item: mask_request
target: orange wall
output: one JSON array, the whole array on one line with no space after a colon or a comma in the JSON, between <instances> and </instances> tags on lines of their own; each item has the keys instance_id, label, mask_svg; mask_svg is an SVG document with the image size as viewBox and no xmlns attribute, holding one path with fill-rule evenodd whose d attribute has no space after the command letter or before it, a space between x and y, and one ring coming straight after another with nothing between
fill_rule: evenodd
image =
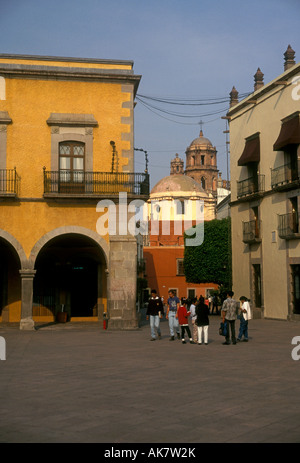
<instances>
[{"instance_id":1,"label":"orange wall","mask_svg":"<svg viewBox=\"0 0 300 463\"><path fill-rule=\"evenodd\" d=\"M184 276L176 276L177 268L176 259L184 257L184 247L180 247L144 247L144 258L146 262L146 278L148 282L148 287L152 289L156 289L160 296L164 296L165 301L168 297L168 290L171 288L177 288L177 295L180 297L188 297L188 289L195 289L196 294L198 297L201 295L205 296L205 292L206 288L211 288L218 289L218 285L213 283L200 283L202 284L187 283Z\"/></svg>"}]
</instances>

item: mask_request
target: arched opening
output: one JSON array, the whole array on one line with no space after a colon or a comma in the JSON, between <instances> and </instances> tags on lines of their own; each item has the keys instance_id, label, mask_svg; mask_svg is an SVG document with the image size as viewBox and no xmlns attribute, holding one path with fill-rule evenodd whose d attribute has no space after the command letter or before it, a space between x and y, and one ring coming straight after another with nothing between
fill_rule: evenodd
<instances>
[{"instance_id":1,"label":"arched opening","mask_svg":"<svg viewBox=\"0 0 300 463\"><path fill-rule=\"evenodd\" d=\"M201 185L204 190L205 190L206 186L206 181L204 177L202 177L201 180Z\"/></svg>"},{"instance_id":2,"label":"arched opening","mask_svg":"<svg viewBox=\"0 0 300 463\"><path fill-rule=\"evenodd\" d=\"M63 311L67 313L67 320L80 320L84 319L91 320L101 318L106 308L107 295L106 272L106 264L104 255L98 243L89 237L74 233L66 233L55 237L46 242L39 252L35 262L36 273L33 286L33 317L36 321L41 317L52 317L56 319L58 312Z\"/></svg>"},{"instance_id":3,"label":"arched opening","mask_svg":"<svg viewBox=\"0 0 300 463\"><path fill-rule=\"evenodd\" d=\"M21 280L19 271L21 267L20 259L18 253L10 243L1 237L0 238L0 315L2 322L14 322L19 321L21 312Z\"/></svg>"}]
</instances>

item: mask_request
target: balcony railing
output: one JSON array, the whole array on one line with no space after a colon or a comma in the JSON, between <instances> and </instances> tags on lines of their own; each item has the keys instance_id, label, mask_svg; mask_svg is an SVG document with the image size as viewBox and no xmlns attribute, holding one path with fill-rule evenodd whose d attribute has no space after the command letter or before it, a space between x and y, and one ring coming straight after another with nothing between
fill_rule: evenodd
<instances>
[{"instance_id":1,"label":"balcony railing","mask_svg":"<svg viewBox=\"0 0 300 463\"><path fill-rule=\"evenodd\" d=\"M261 240L260 234L261 226L261 221L257 220L253 220L248 222L243 222L243 242L247 243L251 243L260 242Z\"/></svg>"},{"instance_id":2,"label":"balcony railing","mask_svg":"<svg viewBox=\"0 0 300 463\"><path fill-rule=\"evenodd\" d=\"M296 168L292 168L291 164L287 162L287 164L281 166L273 169L271 169L271 185L272 189L283 188L287 186L293 185L295 183L299 183L299 175Z\"/></svg>"},{"instance_id":3,"label":"balcony railing","mask_svg":"<svg viewBox=\"0 0 300 463\"><path fill-rule=\"evenodd\" d=\"M287 239L300 238L299 219L298 213L295 211L290 213L281 215L278 216L279 223L278 224L278 233L280 238Z\"/></svg>"},{"instance_id":4,"label":"balcony railing","mask_svg":"<svg viewBox=\"0 0 300 463\"><path fill-rule=\"evenodd\" d=\"M131 195L149 195L149 174L145 173L130 173L90 172L63 170L59 171L46 171L44 168L44 194L49 195L67 195L86 196L109 195L115 195L121 192L126 192Z\"/></svg>"},{"instance_id":5,"label":"balcony railing","mask_svg":"<svg viewBox=\"0 0 300 463\"><path fill-rule=\"evenodd\" d=\"M260 174L256 177L251 177L247 179L240 181L237 182L237 197L239 198L264 192L265 188L265 176Z\"/></svg>"},{"instance_id":6,"label":"balcony railing","mask_svg":"<svg viewBox=\"0 0 300 463\"><path fill-rule=\"evenodd\" d=\"M17 194L17 189L18 177L16 171L16 169L1 169L0 172L0 195L4 195L13 196Z\"/></svg>"}]
</instances>

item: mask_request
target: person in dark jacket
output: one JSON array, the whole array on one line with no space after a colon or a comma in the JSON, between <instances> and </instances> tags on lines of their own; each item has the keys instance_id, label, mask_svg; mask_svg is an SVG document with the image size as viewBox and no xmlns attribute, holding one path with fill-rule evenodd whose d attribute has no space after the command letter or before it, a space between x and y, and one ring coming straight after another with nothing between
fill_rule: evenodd
<instances>
[{"instance_id":1,"label":"person in dark jacket","mask_svg":"<svg viewBox=\"0 0 300 463\"><path fill-rule=\"evenodd\" d=\"M196 316L197 314L196 324L198 328L198 345L202 345L202 333L203 331L204 343L206 345L208 344L208 340L209 312L209 308L207 304L205 304L203 296L200 296L199 302L196 307Z\"/></svg>"},{"instance_id":2,"label":"person in dark jacket","mask_svg":"<svg viewBox=\"0 0 300 463\"><path fill-rule=\"evenodd\" d=\"M156 337L155 332L156 330L158 337L158 339L161 339L160 320L164 314L163 304L161 299L157 294L156 290L152 290L146 314L146 318L148 321L150 316L150 319L151 341L155 341Z\"/></svg>"}]
</instances>

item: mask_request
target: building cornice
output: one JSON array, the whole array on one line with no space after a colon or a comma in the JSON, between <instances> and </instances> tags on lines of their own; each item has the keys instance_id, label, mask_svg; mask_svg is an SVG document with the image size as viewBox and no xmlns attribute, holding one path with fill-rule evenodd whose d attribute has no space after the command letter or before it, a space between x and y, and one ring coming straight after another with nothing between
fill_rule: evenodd
<instances>
[{"instance_id":1,"label":"building cornice","mask_svg":"<svg viewBox=\"0 0 300 463\"><path fill-rule=\"evenodd\" d=\"M300 63L297 63L291 68L287 70L272 81L254 92L228 110L226 117L226 119L231 119L231 117L235 115L247 106L252 105L252 106L257 104L259 99L274 89L280 86L284 88L291 82L288 82L292 77L300 73Z\"/></svg>"},{"instance_id":2,"label":"building cornice","mask_svg":"<svg viewBox=\"0 0 300 463\"><path fill-rule=\"evenodd\" d=\"M35 61L48 61L82 63L91 64L95 63L96 64L121 65L125 65L133 67L134 63L132 60L123 60L103 59L91 58L69 57L65 57L46 55L45 56L41 55L16 54L0 54L0 59L26 60Z\"/></svg>"},{"instance_id":3,"label":"building cornice","mask_svg":"<svg viewBox=\"0 0 300 463\"><path fill-rule=\"evenodd\" d=\"M12 121L12 120L9 115L7 111L0 111L0 124L4 124L6 125L11 123Z\"/></svg>"},{"instance_id":4,"label":"building cornice","mask_svg":"<svg viewBox=\"0 0 300 463\"><path fill-rule=\"evenodd\" d=\"M36 65L7 63L0 63L0 75L7 78L39 79L40 80L64 80L79 81L102 82L125 84L132 84L134 88L134 94L136 93L141 77L140 75L134 75L132 70L120 69L102 69L94 68L68 67Z\"/></svg>"}]
</instances>

